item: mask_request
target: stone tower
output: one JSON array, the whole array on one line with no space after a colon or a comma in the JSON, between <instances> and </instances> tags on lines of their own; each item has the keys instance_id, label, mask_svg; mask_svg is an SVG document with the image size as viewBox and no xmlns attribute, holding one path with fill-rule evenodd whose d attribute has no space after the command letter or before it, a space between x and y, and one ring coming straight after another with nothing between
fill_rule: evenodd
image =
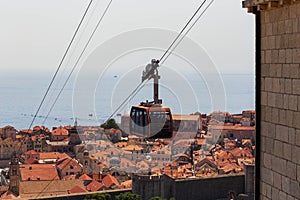
<instances>
[{"instance_id":1,"label":"stone tower","mask_svg":"<svg viewBox=\"0 0 300 200\"><path fill-rule=\"evenodd\" d=\"M17 196L19 195L19 184L20 180L19 163L19 158L16 152L15 151L12 155L11 159L9 172L10 178L9 190Z\"/></svg>"}]
</instances>

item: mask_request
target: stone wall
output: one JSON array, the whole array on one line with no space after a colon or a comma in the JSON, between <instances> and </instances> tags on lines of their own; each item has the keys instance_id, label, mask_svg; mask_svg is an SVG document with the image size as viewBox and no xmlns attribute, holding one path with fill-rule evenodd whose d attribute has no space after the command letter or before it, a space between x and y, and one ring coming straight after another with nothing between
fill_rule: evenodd
<instances>
[{"instance_id":1,"label":"stone wall","mask_svg":"<svg viewBox=\"0 0 300 200\"><path fill-rule=\"evenodd\" d=\"M209 200L224 199L228 199L228 192L234 192L236 195L244 193L245 189L245 179L244 175L238 175L234 176L228 176L209 178L200 179L180 180L176 180L174 186L174 196L176 200L185 199Z\"/></svg>"},{"instance_id":2,"label":"stone wall","mask_svg":"<svg viewBox=\"0 0 300 200\"><path fill-rule=\"evenodd\" d=\"M245 190L245 175L223 176L208 178L181 179L175 180L165 175L159 176L134 175L133 180L132 189L133 193L140 194L144 200L148 200L150 198L155 196L159 196L164 198L169 199L173 197L177 200L185 199L206 200L227 199L229 192L233 192L237 195L239 194L243 194Z\"/></svg>"},{"instance_id":3,"label":"stone wall","mask_svg":"<svg viewBox=\"0 0 300 200\"><path fill-rule=\"evenodd\" d=\"M48 200L83 200L86 196L86 195L98 193L107 193L111 196L111 200L115 200L116 199L115 197L120 194L123 193L127 192L131 192L131 189L125 189L121 190L110 190L95 192L91 192L82 194L71 194L58 196L52 197L39 197L39 199ZM36 199L35 197L34 199Z\"/></svg>"},{"instance_id":4,"label":"stone wall","mask_svg":"<svg viewBox=\"0 0 300 200\"><path fill-rule=\"evenodd\" d=\"M260 199L300 199L300 188L299 184L300 180L300 4L295 1L290 1L286 5L284 0L283 4L275 8L267 9L259 11L261 16L260 26L261 30L260 43L261 41L261 69L260 73L261 89L261 123L260 138L261 142L260 163Z\"/></svg>"}]
</instances>

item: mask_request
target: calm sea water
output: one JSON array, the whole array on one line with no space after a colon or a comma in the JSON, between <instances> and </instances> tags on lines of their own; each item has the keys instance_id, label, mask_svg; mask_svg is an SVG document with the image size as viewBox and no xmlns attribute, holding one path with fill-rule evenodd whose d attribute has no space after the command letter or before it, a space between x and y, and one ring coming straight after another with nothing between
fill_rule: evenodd
<instances>
[{"instance_id":1,"label":"calm sea water","mask_svg":"<svg viewBox=\"0 0 300 200\"><path fill-rule=\"evenodd\" d=\"M0 127L11 125L19 129L27 129L35 112L50 81L50 77L46 78L38 77L27 78L21 76L17 78L12 76L1 76L0 83ZM255 78L253 74L226 74L222 76L224 84L226 99L226 111L233 113L241 113L242 110L255 108L255 95L254 82ZM213 107L206 87L202 80L195 80L191 79L189 83L194 90L197 101L195 106L195 100L189 101L189 99L180 101L180 97L175 99L176 95L162 86L161 91L164 104L171 108L173 113L192 113L198 111L202 113L208 113L212 112ZM130 90L117 90L112 96L112 87L105 89L101 88L101 96L95 90L95 108L93 116L87 114L78 118L79 125L98 125L104 121L112 112L116 106ZM73 83L71 82L64 91L57 102L53 110L50 114L44 125L49 127L72 124L77 116L73 116L73 106L72 102L73 96ZM40 125L44 123L44 118L47 114L55 97L59 90L55 83L54 88L50 91L49 95L36 119L34 125ZM118 113L128 113L130 109L130 104L136 104L147 97L152 98L152 92L149 96L149 91L152 91L152 86L148 85L134 98ZM114 82L114 78L110 77L106 82L111 86ZM178 83L177 89L181 91L186 89Z\"/></svg>"}]
</instances>

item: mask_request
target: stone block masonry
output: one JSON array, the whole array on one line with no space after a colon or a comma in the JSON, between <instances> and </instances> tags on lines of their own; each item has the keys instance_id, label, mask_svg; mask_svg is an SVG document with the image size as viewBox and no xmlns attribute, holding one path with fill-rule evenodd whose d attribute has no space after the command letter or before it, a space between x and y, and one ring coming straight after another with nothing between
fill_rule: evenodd
<instances>
[{"instance_id":1,"label":"stone block masonry","mask_svg":"<svg viewBox=\"0 0 300 200\"><path fill-rule=\"evenodd\" d=\"M261 97L260 101L261 111L261 129L256 132L260 135L260 176L260 199L300 199L300 2L297 0L281 0L277 1L265 0L247 0L242 3L251 12L255 10L260 14L260 24L255 24L260 30L260 36L255 40L260 40L261 57L260 62L260 71L257 75L261 82Z\"/></svg>"}]
</instances>

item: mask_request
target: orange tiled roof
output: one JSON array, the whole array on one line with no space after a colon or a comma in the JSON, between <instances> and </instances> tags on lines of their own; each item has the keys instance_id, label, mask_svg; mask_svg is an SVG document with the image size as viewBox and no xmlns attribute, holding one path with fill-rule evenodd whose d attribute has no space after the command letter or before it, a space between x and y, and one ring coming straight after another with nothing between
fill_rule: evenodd
<instances>
[{"instance_id":1,"label":"orange tiled roof","mask_svg":"<svg viewBox=\"0 0 300 200\"><path fill-rule=\"evenodd\" d=\"M114 185L119 185L119 183L116 178L109 174L108 174L103 178L103 182L106 188L109 188Z\"/></svg>"},{"instance_id":2,"label":"orange tiled roof","mask_svg":"<svg viewBox=\"0 0 300 200\"><path fill-rule=\"evenodd\" d=\"M59 127L57 128L52 131L52 135L57 136L61 136L62 135L67 136L69 134L68 130L62 127Z\"/></svg>"},{"instance_id":3,"label":"orange tiled roof","mask_svg":"<svg viewBox=\"0 0 300 200\"><path fill-rule=\"evenodd\" d=\"M18 197L13 193L9 191L5 192L5 193L1 195L1 199L17 199Z\"/></svg>"},{"instance_id":4,"label":"orange tiled roof","mask_svg":"<svg viewBox=\"0 0 300 200\"><path fill-rule=\"evenodd\" d=\"M123 148L121 147L126 147L127 146L127 142L119 142L115 143L115 146L121 148L119 147Z\"/></svg>"},{"instance_id":5,"label":"orange tiled roof","mask_svg":"<svg viewBox=\"0 0 300 200\"><path fill-rule=\"evenodd\" d=\"M69 195L70 194L81 193L87 193L88 191L81 187L77 185L72 188L73 189L68 190Z\"/></svg>"},{"instance_id":6,"label":"orange tiled roof","mask_svg":"<svg viewBox=\"0 0 300 200\"><path fill-rule=\"evenodd\" d=\"M127 189L132 187L132 180L128 180L121 183L122 188Z\"/></svg>"},{"instance_id":7,"label":"orange tiled roof","mask_svg":"<svg viewBox=\"0 0 300 200\"><path fill-rule=\"evenodd\" d=\"M92 174L92 179L98 181L102 181L102 175L100 174Z\"/></svg>"},{"instance_id":8,"label":"orange tiled roof","mask_svg":"<svg viewBox=\"0 0 300 200\"><path fill-rule=\"evenodd\" d=\"M25 155L37 155L38 153L34 150L30 150L26 152L25 151Z\"/></svg>"},{"instance_id":9,"label":"orange tiled roof","mask_svg":"<svg viewBox=\"0 0 300 200\"><path fill-rule=\"evenodd\" d=\"M16 139L18 139L22 138L22 135L18 134L16 135Z\"/></svg>"},{"instance_id":10,"label":"orange tiled roof","mask_svg":"<svg viewBox=\"0 0 300 200\"><path fill-rule=\"evenodd\" d=\"M40 155L40 160L53 159L59 159L67 157L69 157L68 155L64 153L54 152L42 152L38 155Z\"/></svg>"},{"instance_id":11,"label":"orange tiled roof","mask_svg":"<svg viewBox=\"0 0 300 200\"><path fill-rule=\"evenodd\" d=\"M81 169L82 168L79 163L75 160L69 157L64 157L66 158L63 158L57 161L58 165L57 163L57 168L61 170L65 169L67 166L71 166L72 165L74 170L79 169Z\"/></svg>"},{"instance_id":12,"label":"orange tiled roof","mask_svg":"<svg viewBox=\"0 0 300 200\"><path fill-rule=\"evenodd\" d=\"M69 175L65 176L61 179L64 180L75 180L76 178L76 176L74 175Z\"/></svg>"},{"instance_id":13,"label":"orange tiled roof","mask_svg":"<svg viewBox=\"0 0 300 200\"><path fill-rule=\"evenodd\" d=\"M86 174L84 174L80 176L79 179L85 181L87 181L94 180Z\"/></svg>"},{"instance_id":14,"label":"orange tiled roof","mask_svg":"<svg viewBox=\"0 0 300 200\"><path fill-rule=\"evenodd\" d=\"M253 130L254 132L255 128L254 126L241 126L237 125L231 126L225 126L213 125L210 127L214 130L232 130L245 131L250 130L252 131Z\"/></svg>"},{"instance_id":15,"label":"orange tiled roof","mask_svg":"<svg viewBox=\"0 0 300 200\"><path fill-rule=\"evenodd\" d=\"M98 191L104 187L105 187L105 186L97 181L93 180L92 182L87 185L87 190L88 190L92 192Z\"/></svg>"},{"instance_id":16,"label":"orange tiled roof","mask_svg":"<svg viewBox=\"0 0 300 200\"><path fill-rule=\"evenodd\" d=\"M39 197L49 196L68 195L68 191L72 189L73 187L77 185L83 187L84 187L82 181L77 179L78 180L67 180L63 181L59 180L49 181L30 181L20 182L20 197L23 199L33 199L37 197L37 194L39 194ZM42 193L40 192L43 191Z\"/></svg>"},{"instance_id":17,"label":"orange tiled roof","mask_svg":"<svg viewBox=\"0 0 300 200\"><path fill-rule=\"evenodd\" d=\"M38 160L31 157L27 159L26 162L28 164L38 164Z\"/></svg>"},{"instance_id":18,"label":"orange tiled roof","mask_svg":"<svg viewBox=\"0 0 300 200\"><path fill-rule=\"evenodd\" d=\"M38 131L42 129L40 126L34 126L33 129L34 131Z\"/></svg>"},{"instance_id":19,"label":"orange tiled roof","mask_svg":"<svg viewBox=\"0 0 300 200\"><path fill-rule=\"evenodd\" d=\"M21 130L18 132L27 133L31 134L32 132L32 130L30 129L23 129L25 130Z\"/></svg>"},{"instance_id":20,"label":"orange tiled roof","mask_svg":"<svg viewBox=\"0 0 300 200\"><path fill-rule=\"evenodd\" d=\"M55 165L51 164L21 164L20 167L21 178L23 181L27 181L46 180L59 180L59 178Z\"/></svg>"},{"instance_id":21,"label":"orange tiled roof","mask_svg":"<svg viewBox=\"0 0 300 200\"><path fill-rule=\"evenodd\" d=\"M137 145L129 145L125 147L122 149L125 151L139 151L143 150L143 148Z\"/></svg>"},{"instance_id":22,"label":"orange tiled roof","mask_svg":"<svg viewBox=\"0 0 300 200\"><path fill-rule=\"evenodd\" d=\"M250 158L254 156L252 155L251 151L247 148L236 148L232 150L229 151L235 156L238 157L250 157Z\"/></svg>"},{"instance_id":23,"label":"orange tiled roof","mask_svg":"<svg viewBox=\"0 0 300 200\"><path fill-rule=\"evenodd\" d=\"M200 117L199 115L187 115L177 114L173 114L172 117L173 120L184 121L196 121L201 118Z\"/></svg>"},{"instance_id":24,"label":"orange tiled roof","mask_svg":"<svg viewBox=\"0 0 300 200\"><path fill-rule=\"evenodd\" d=\"M65 129L70 130L73 128L69 125L66 126L64 126Z\"/></svg>"}]
</instances>

